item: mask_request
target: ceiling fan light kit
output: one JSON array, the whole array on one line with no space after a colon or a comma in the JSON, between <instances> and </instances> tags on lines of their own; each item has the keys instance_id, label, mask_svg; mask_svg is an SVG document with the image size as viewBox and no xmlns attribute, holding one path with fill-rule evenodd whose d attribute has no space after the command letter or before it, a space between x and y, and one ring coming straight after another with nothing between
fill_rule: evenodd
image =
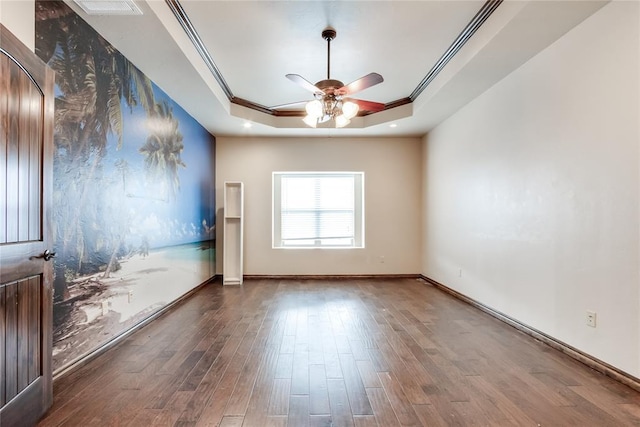
<instances>
[{"instance_id":1,"label":"ceiling fan light kit","mask_svg":"<svg viewBox=\"0 0 640 427\"><path fill-rule=\"evenodd\" d=\"M319 118L323 116L324 107L322 103L318 100L313 100L306 104L305 109L308 115L315 118Z\"/></svg>"},{"instance_id":2,"label":"ceiling fan light kit","mask_svg":"<svg viewBox=\"0 0 640 427\"><path fill-rule=\"evenodd\" d=\"M335 118L336 126L337 128L341 128L349 124L350 122L349 118L348 120L344 115L340 115L336 117Z\"/></svg>"},{"instance_id":3,"label":"ceiling fan light kit","mask_svg":"<svg viewBox=\"0 0 640 427\"><path fill-rule=\"evenodd\" d=\"M350 101L345 101L342 105L342 111L344 116L348 119L350 119L356 116L359 110L359 106L356 104Z\"/></svg>"},{"instance_id":4,"label":"ceiling fan light kit","mask_svg":"<svg viewBox=\"0 0 640 427\"><path fill-rule=\"evenodd\" d=\"M303 122L309 126L309 127L316 128L318 123L318 119L312 116L308 115L303 118Z\"/></svg>"},{"instance_id":5,"label":"ceiling fan light kit","mask_svg":"<svg viewBox=\"0 0 640 427\"><path fill-rule=\"evenodd\" d=\"M376 73L371 73L345 86L341 81L330 79L330 43L336 36L336 31L329 27L322 31L322 36L327 42L327 79L318 82L314 85L299 75L295 74L287 74L286 77L314 94L315 99L306 103L305 110L307 114L302 121L310 127L316 128L319 123L324 123L333 119L337 128L341 128L349 124L352 118L358 114L362 104L368 112L376 112L385 109L385 104L368 101L364 101L345 97L380 83L384 80L381 75Z\"/></svg>"}]
</instances>

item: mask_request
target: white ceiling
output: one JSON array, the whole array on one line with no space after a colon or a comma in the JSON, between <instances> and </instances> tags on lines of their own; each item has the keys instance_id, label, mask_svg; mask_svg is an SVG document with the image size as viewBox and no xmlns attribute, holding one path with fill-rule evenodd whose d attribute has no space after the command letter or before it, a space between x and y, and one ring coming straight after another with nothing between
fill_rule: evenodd
<instances>
[{"instance_id":1,"label":"white ceiling","mask_svg":"<svg viewBox=\"0 0 640 427\"><path fill-rule=\"evenodd\" d=\"M288 73L299 74L314 83L327 77L327 44L320 34L327 25L336 29L337 37L331 44L331 77L346 84L371 72L381 73L385 82L357 94L356 98L386 103L409 97L439 59L483 6L484 1L228 1L178 0L181 6L233 95L266 107L313 99L311 94L285 78ZM135 0L143 14L139 16L87 16L72 0L66 0L69 5L214 135L297 136L345 136L422 135L599 9L607 1L504 1L412 103L354 119L350 128L307 128L298 117L277 117L232 103L166 2L162 0ZM247 120L254 125L250 128L242 127Z\"/></svg>"}]
</instances>

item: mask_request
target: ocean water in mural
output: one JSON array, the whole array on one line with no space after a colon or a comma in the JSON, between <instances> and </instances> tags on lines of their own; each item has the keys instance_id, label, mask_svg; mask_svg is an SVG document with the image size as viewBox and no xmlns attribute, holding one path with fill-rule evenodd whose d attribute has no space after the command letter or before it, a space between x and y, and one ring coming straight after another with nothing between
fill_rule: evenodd
<instances>
[{"instance_id":1,"label":"ocean water in mural","mask_svg":"<svg viewBox=\"0 0 640 427\"><path fill-rule=\"evenodd\" d=\"M215 271L214 139L209 133L64 3L56 1L36 1L36 53L56 71L56 81L53 220L56 251L54 289L54 369L60 368L116 336L212 276Z\"/></svg>"}]
</instances>

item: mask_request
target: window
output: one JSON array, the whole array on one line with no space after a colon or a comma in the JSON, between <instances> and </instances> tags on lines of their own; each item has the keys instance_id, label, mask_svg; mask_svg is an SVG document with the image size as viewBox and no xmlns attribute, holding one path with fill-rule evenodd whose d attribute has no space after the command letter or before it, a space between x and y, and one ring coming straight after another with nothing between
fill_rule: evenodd
<instances>
[{"instance_id":1,"label":"window","mask_svg":"<svg viewBox=\"0 0 640 427\"><path fill-rule=\"evenodd\" d=\"M364 199L364 172L273 172L273 248L303 248L307 247L360 248L364 247Z\"/></svg>"}]
</instances>

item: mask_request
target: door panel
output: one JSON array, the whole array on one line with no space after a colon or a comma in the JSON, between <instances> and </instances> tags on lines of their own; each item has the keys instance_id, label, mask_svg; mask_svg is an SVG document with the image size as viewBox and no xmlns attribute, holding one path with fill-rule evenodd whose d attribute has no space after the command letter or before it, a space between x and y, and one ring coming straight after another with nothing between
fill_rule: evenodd
<instances>
[{"instance_id":1,"label":"door panel","mask_svg":"<svg viewBox=\"0 0 640 427\"><path fill-rule=\"evenodd\" d=\"M41 92L17 64L5 56L6 66L3 71L7 71L9 78L9 91L7 95L7 118L6 177L5 183L6 199L6 238L2 243L24 242L41 239L40 226L40 154L42 150L42 140L39 136L41 132L41 128L43 101Z\"/></svg>"},{"instance_id":2,"label":"door panel","mask_svg":"<svg viewBox=\"0 0 640 427\"><path fill-rule=\"evenodd\" d=\"M4 301L0 306L4 308L3 325L5 325L4 338L4 344L6 359L5 382L6 400L9 401L40 376L40 362L41 344L39 339L41 318L40 307L41 303L40 294L41 281L38 275L1 286Z\"/></svg>"},{"instance_id":3,"label":"door panel","mask_svg":"<svg viewBox=\"0 0 640 427\"><path fill-rule=\"evenodd\" d=\"M29 154L31 144L30 117L30 103L40 101L40 94L33 96L34 89L34 85L27 81L28 77L25 73L19 73L17 81L19 91L18 98L19 99L18 122L18 186L18 219L17 242L29 241L29 222L30 212L34 217L35 212L30 211L29 202L29 165L31 158ZM40 142L36 135L34 139L36 143Z\"/></svg>"},{"instance_id":4,"label":"door panel","mask_svg":"<svg viewBox=\"0 0 640 427\"><path fill-rule=\"evenodd\" d=\"M5 315L6 311L5 304L5 287L0 287L0 337L6 337L5 320ZM0 339L0 378L6 378L6 365L5 360L6 352L5 339ZM3 407L6 401L5 396L5 388L4 384L0 384L0 407ZM1 417L0 420L1 423Z\"/></svg>"},{"instance_id":5,"label":"door panel","mask_svg":"<svg viewBox=\"0 0 640 427\"><path fill-rule=\"evenodd\" d=\"M6 122L8 103L8 81L4 78L0 78L0 137L3 145L0 145L0 200L3 201L7 200L7 182L6 177L8 177L7 166L7 152L5 144L7 132L7 120ZM6 206L0 209L0 244L7 242L6 224L7 224L6 215L7 211ZM6 55L0 53L0 76L5 76L9 73L8 68L9 60Z\"/></svg>"},{"instance_id":6,"label":"door panel","mask_svg":"<svg viewBox=\"0 0 640 427\"><path fill-rule=\"evenodd\" d=\"M52 401L51 358L52 324L52 265L41 255L52 245L49 206L51 191L51 177L53 133L53 72L0 24L0 334L0 425L33 425L46 412Z\"/></svg>"},{"instance_id":7,"label":"door panel","mask_svg":"<svg viewBox=\"0 0 640 427\"><path fill-rule=\"evenodd\" d=\"M30 98L32 100L29 113L30 117L28 128L32 134L30 138L29 185L29 196L28 203L30 212L42 212L40 192L39 191L42 180L42 161L41 157L42 151L37 136L42 134L42 119L43 106L40 98L32 86ZM28 240L35 241L43 239L42 232L42 215L29 215L29 231ZM53 161L50 157L49 162Z\"/></svg>"},{"instance_id":8,"label":"door panel","mask_svg":"<svg viewBox=\"0 0 640 427\"><path fill-rule=\"evenodd\" d=\"M18 242L18 211L19 207L18 198L18 164L19 158L18 154L19 148L19 125L18 121L19 113L19 94L16 87L19 83L17 77L20 72L19 66L13 62L9 60L4 71L8 72L9 82L9 90L7 104L7 127L6 150L7 156L6 199L6 231L7 235L6 242ZM3 73L2 79L4 80L8 77Z\"/></svg>"},{"instance_id":9,"label":"door panel","mask_svg":"<svg viewBox=\"0 0 640 427\"><path fill-rule=\"evenodd\" d=\"M5 358L6 352L4 339L0 339L0 378L7 378ZM5 287L0 285L0 313L6 313L5 300ZM5 316L0 315L0 337L6 337L7 333L4 322ZM5 396L5 388L3 383L0 387L0 408L3 407L6 401ZM0 421L2 420L0 417Z\"/></svg>"},{"instance_id":10,"label":"door panel","mask_svg":"<svg viewBox=\"0 0 640 427\"><path fill-rule=\"evenodd\" d=\"M29 309L28 320L28 345L29 349L28 374L28 383L30 384L37 379L40 374L40 358L36 356L41 354L41 342L40 338L41 334L41 308L42 303L41 288L42 284L39 276L34 276L29 279L29 296L30 301L28 305Z\"/></svg>"},{"instance_id":11,"label":"door panel","mask_svg":"<svg viewBox=\"0 0 640 427\"><path fill-rule=\"evenodd\" d=\"M5 305L6 309L5 320L5 361L6 365L5 374L5 398L7 402L11 401L18 393L18 386L17 381L18 377L17 372L18 365L17 362L18 358L17 337L17 283L13 282L5 285Z\"/></svg>"}]
</instances>

